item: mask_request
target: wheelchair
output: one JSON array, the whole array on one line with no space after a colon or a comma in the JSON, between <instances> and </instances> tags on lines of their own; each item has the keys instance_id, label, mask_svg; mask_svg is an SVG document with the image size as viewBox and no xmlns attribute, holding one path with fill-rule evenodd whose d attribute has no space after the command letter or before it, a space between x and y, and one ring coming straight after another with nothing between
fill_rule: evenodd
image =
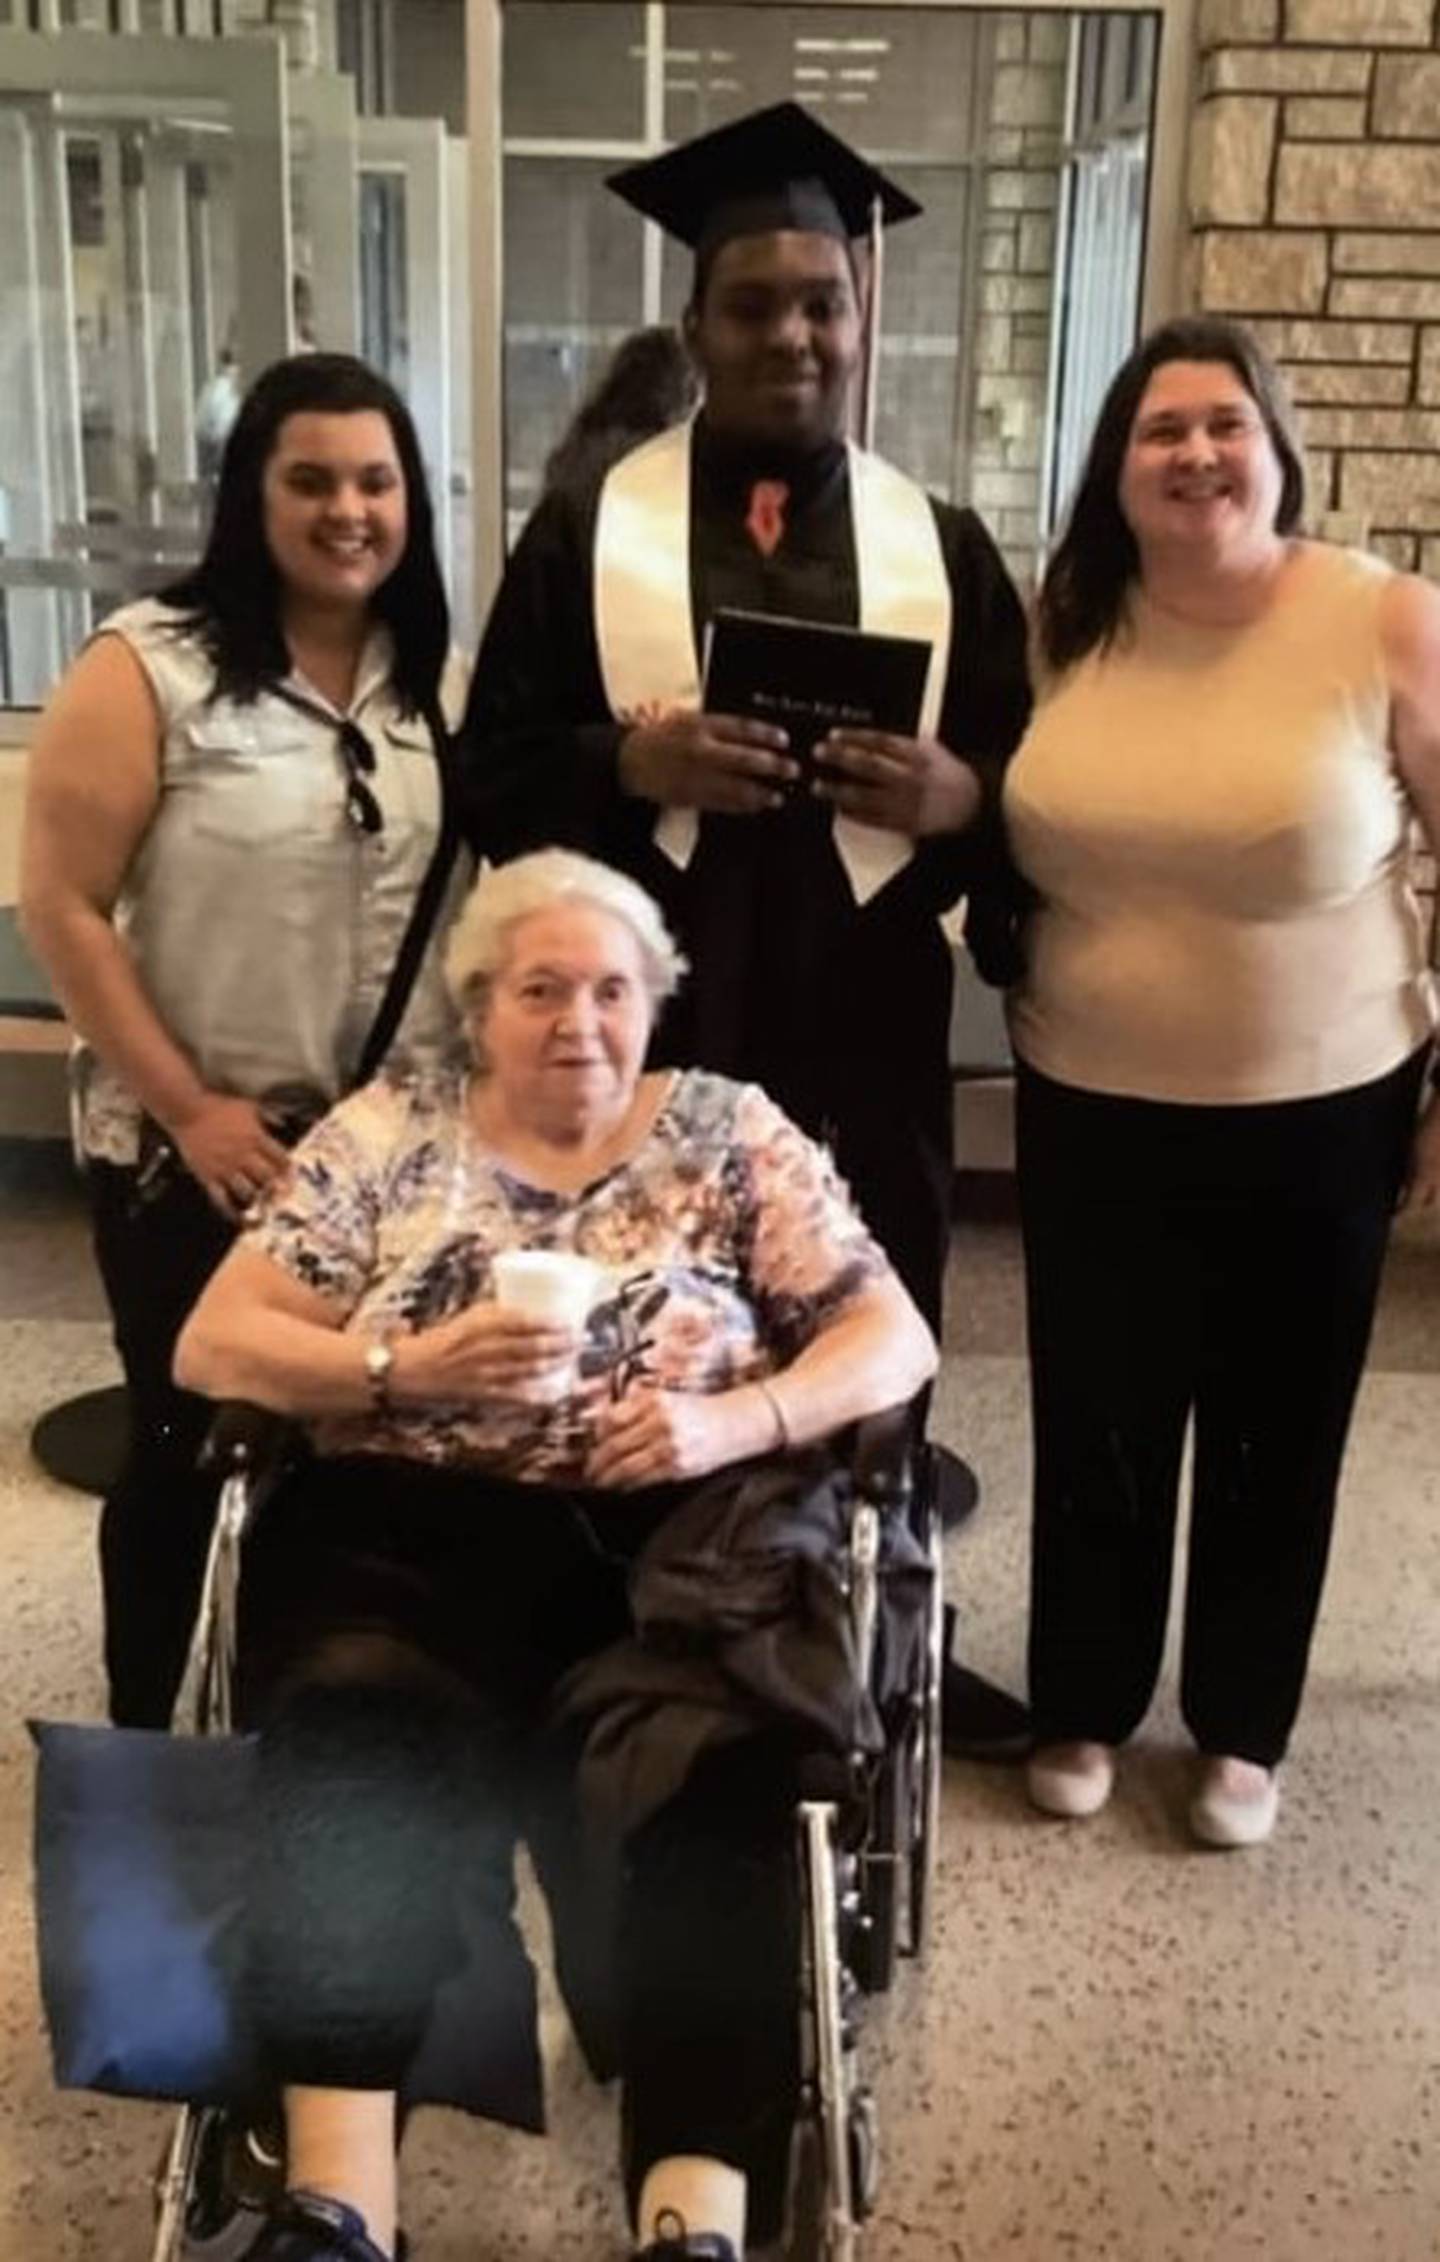
<instances>
[{"instance_id":1,"label":"wheelchair","mask_svg":"<svg viewBox=\"0 0 1440 2262\"><path fill-rule=\"evenodd\" d=\"M938 1824L943 1617L940 1515L927 1448L914 1446L912 1409L900 1406L856 1425L849 1437L853 1491L846 1587L857 1656L872 1688L888 1558L896 1534L908 1534L911 1570L924 1583L923 1619L910 1651L915 1667L882 1704L883 1750L802 1762L796 1824L801 1903L801 2089L792 2143L785 2246L787 2262L854 2262L878 2189L878 2130L874 2099L862 2073L863 2002L890 1989L900 1960L924 1955L931 1913ZM222 1480L186 1677L184 1710L197 1734L226 1734L234 1728L238 1601L245 1534L279 1476L291 1424L252 1406L223 1407L207 1440L203 1460ZM214 2106L181 2107L156 2177L156 2229L150 2262L223 2261L228 2243L205 2232L205 2179L213 2181L226 2143L226 2116Z\"/></svg>"},{"instance_id":2,"label":"wheelchair","mask_svg":"<svg viewBox=\"0 0 1440 2262\"><path fill-rule=\"evenodd\" d=\"M904 1525L918 1543L928 1582L916 1671L882 1706L885 1747L875 1763L852 1760L856 1799L824 1781L802 1782L798 1824L803 1903L801 2018L802 2084L793 2138L786 2262L853 2262L878 2191L879 2151L876 2107L861 2066L863 1998L889 1991L901 1958L920 1959L928 1943L937 1852L941 1759L941 1686L944 1658L941 1526L936 1484L927 1448L911 1446L909 1409L896 1409L857 1426L852 1464L855 1483L849 1551L849 1604L859 1657L872 1681L888 1525ZM860 1817L858 1835L847 1829L847 1815Z\"/></svg>"}]
</instances>

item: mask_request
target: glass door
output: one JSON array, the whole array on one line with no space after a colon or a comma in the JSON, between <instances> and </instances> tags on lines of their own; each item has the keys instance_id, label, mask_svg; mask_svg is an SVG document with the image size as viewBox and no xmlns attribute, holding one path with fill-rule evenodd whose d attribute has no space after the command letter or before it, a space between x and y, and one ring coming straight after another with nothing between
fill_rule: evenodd
<instances>
[{"instance_id":1,"label":"glass door","mask_svg":"<svg viewBox=\"0 0 1440 2262\"><path fill-rule=\"evenodd\" d=\"M280 52L276 44L0 31L0 200L8 216L0 247L6 289L5 384L0 386L0 702L37 705L99 617L127 598L166 581L198 553L212 471L246 373L288 349L290 230L283 185L285 134Z\"/></svg>"},{"instance_id":2,"label":"glass door","mask_svg":"<svg viewBox=\"0 0 1440 2262\"><path fill-rule=\"evenodd\" d=\"M1091 13L1072 20L1065 167L1062 180L1060 287L1056 300L1049 457L1043 533L1062 524L1104 393L1135 338L1139 314L1144 248L1148 157L1155 92L1156 28L1153 17L1124 18Z\"/></svg>"}]
</instances>

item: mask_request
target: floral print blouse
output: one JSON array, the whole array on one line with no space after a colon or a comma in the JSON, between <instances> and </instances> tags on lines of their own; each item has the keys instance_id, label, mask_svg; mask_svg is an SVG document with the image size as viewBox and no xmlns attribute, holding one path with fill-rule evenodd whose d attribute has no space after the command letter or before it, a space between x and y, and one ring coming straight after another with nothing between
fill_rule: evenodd
<instances>
[{"instance_id":1,"label":"floral print blouse","mask_svg":"<svg viewBox=\"0 0 1440 2262\"><path fill-rule=\"evenodd\" d=\"M574 1251L599 1263L608 1277L589 1319L572 1394L551 1405L498 1397L317 1422L314 1436L321 1452L371 1451L442 1463L473 1461L506 1476L555 1484L578 1482L593 1440L596 1407L638 1385L677 1391L721 1392L786 1366L850 1298L891 1270L826 1156L756 1087L695 1070L678 1073L639 1149L578 1192L556 1192L527 1183L486 1150L465 1109L466 1075L453 1071L374 1083L341 1102L296 1149L291 1170L249 1231L248 1242L344 1312L344 1327L369 1339L423 1329L489 1295L495 1253L521 1247Z\"/></svg>"}]
</instances>

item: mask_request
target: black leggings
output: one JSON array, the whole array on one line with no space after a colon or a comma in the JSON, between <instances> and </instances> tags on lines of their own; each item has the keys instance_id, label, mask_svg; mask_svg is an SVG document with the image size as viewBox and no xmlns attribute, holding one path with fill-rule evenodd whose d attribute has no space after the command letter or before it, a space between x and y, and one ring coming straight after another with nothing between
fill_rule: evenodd
<instances>
[{"instance_id":1,"label":"black leggings","mask_svg":"<svg viewBox=\"0 0 1440 2262\"><path fill-rule=\"evenodd\" d=\"M99 1537L110 1717L118 1726L168 1726L188 1654L218 1491L216 1480L198 1473L196 1457L215 1412L213 1402L177 1388L170 1375L177 1338L193 1304L233 1240L234 1231L188 1174L177 1170L154 1200L138 1199L136 1170L98 1162L88 1168L94 1245L127 1386L129 1438L126 1460L102 1507Z\"/></svg>"},{"instance_id":2,"label":"black leggings","mask_svg":"<svg viewBox=\"0 0 1440 2262\"><path fill-rule=\"evenodd\" d=\"M576 1883L582 1827L574 1807L572 1761L539 1726L558 1673L626 1630L625 1559L674 1499L674 1491L585 1509L563 1494L378 1461L316 1462L270 1503L252 1542L241 1606L244 1707L261 1729L260 1793L250 1905L251 1965L258 2019L275 2081L376 2089L396 2088L425 2028L435 1990L479 1933L496 1968L516 1954L512 1909L513 1846L525 1835L549 1901L566 1995L601 1953ZM624 2174L632 2207L653 2161L677 2153L711 2154L748 2174L755 2236L770 2236L779 2223L798 2080L798 1934L793 1769L785 1752L749 1741L705 1760L680 1795L629 1840L611 1952L605 2040L589 2054L623 2077ZM522 2038L496 2035L494 2052L524 2062Z\"/></svg>"},{"instance_id":3,"label":"black leggings","mask_svg":"<svg viewBox=\"0 0 1440 2262\"><path fill-rule=\"evenodd\" d=\"M1423 1055L1383 1079L1330 1097L1256 1106L1188 1106L1109 1097L1065 1087L1021 1066L1017 1094L1017 1155L1025 1248L1035 1464L1030 1677L1037 1736L1121 1743L1138 1727L1152 1696L1164 1645L1184 1429L1194 1413L1195 1449L1181 1691L1183 1717L1201 1750L1275 1765L1283 1755L1299 1709L1329 1548L1338 1480L1355 1395L1366 1356L1388 1230L1413 1131Z\"/></svg>"}]
</instances>

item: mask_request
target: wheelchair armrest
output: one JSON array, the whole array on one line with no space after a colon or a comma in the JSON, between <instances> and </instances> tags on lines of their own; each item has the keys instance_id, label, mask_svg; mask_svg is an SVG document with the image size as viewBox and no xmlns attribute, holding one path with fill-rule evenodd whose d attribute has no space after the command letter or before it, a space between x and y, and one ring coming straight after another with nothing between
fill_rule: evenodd
<instances>
[{"instance_id":1,"label":"wheelchair armrest","mask_svg":"<svg viewBox=\"0 0 1440 2262\"><path fill-rule=\"evenodd\" d=\"M200 1447L199 1468L225 1477L242 1474L257 1478L276 1473L282 1464L298 1427L292 1418L240 1400L221 1404Z\"/></svg>"},{"instance_id":2,"label":"wheelchair armrest","mask_svg":"<svg viewBox=\"0 0 1440 2262\"><path fill-rule=\"evenodd\" d=\"M887 1407L858 1421L849 1434L849 1458L857 1492L886 1516L901 1512L908 1506L915 1480L916 1419L913 1401Z\"/></svg>"}]
</instances>

